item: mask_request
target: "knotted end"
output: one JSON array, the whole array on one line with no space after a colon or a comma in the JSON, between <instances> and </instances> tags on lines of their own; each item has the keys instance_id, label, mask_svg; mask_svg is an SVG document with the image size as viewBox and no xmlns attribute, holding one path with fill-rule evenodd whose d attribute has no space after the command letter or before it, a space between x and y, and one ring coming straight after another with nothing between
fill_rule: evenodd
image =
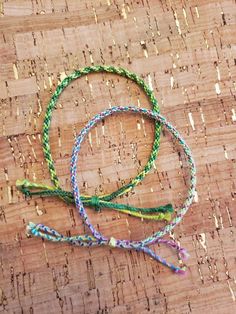
<instances>
[{"instance_id":1,"label":"knotted end","mask_svg":"<svg viewBox=\"0 0 236 314\"><path fill-rule=\"evenodd\" d=\"M17 189L21 191L26 197L30 197L31 195L31 193L29 189L31 186L30 180L29 182L27 179L22 179L24 180L18 180L16 181L16 185Z\"/></svg>"},{"instance_id":2,"label":"knotted end","mask_svg":"<svg viewBox=\"0 0 236 314\"><path fill-rule=\"evenodd\" d=\"M34 229L35 231L37 226L35 223L31 222L29 222L26 228L26 233L27 237L32 237L30 236L35 235Z\"/></svg>"},{"instance_id":3,"label":"knotted end","mask_svg":"<svg viewBox=\"0 0 236 314\"><path fill-rule=\"evenodd\" d=\"M182 275L186 275L187 274L187 270L186 267L181 267L183 268L177 268L173 271L177 274Z\"/></svg>"}]
</instances>

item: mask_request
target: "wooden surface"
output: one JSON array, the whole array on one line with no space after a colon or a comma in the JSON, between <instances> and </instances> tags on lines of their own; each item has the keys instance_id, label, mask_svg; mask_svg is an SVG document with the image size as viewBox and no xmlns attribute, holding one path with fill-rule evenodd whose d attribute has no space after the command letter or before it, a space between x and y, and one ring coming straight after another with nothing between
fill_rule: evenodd
<instances>
[{"instance_id":1,"label":"wooden surface","mask_svg":"<svg viewBox=\"0 0 236 314\"><path fill-rule=\"evenodd\" d=\"M234 0L171 0L167 1L155 0L132 1L128 0L0 0L0 230L0 313L230 313L236 313L236 200L236 100L236 5ZM25 228L28 221L43 222L64 233L81 233L85 231L74 207L66 205L58 199L34 198L27 202L16 189L15 181L25 177L38 182L50 183L49 174L43 156L41 142L42 123L47 103L60 80L75 69L87 65L103 63L126 67L142 76L154 90L160 104L162 113L176 126L192 149L198 167L198 181L196 201L182 223L175 230L172 236L188 249L191 256L187 262L188 276L177 276L143 254L104 247L88 249L44 242L40 239L26 237ZM138 116L120 115L108 119L93 130L82 147L79 164L80 186L84 193L110 193L129 180L146 164L153 140L153 123ZM64 92L54 113L50 139L60 181L63 187L70 188L69 165L74 136L92 115L109 106L131 104L150 107L145 95L132 83L120 77L105 74L89 76L76 81ZM157 166L133 192L116 201L142 206L153 206L171 202L176 206L180 205L186 193L187 171L181 167L182 153L164 132ZM104 234L122 238L140 239L160 228L160 223L144 222L110 210L95 213L90 208L89 213L92 220ZM155 249L164 257L178 264L177 258L173 252L162 246Z\"/></svg>"}]
</instances>

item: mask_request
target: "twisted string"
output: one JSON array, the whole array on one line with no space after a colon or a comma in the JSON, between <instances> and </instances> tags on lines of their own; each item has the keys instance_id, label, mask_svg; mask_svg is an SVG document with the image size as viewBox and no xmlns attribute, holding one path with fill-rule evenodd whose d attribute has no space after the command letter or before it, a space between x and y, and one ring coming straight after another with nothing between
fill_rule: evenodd
<instances>
[{"instance_id":1,"label":"twisted string","mask_svg":"<svg viewBox=\"0 0 236 314\"><path fill-rule=\"evenodd\" d=\"M175 242L171 240L161 239L167 234L171 232L174 228L182 219L193 202L196 188L196 167L189 147L179 133L164 117L159 114L146 109L128 106L124 107L119 106L108 109L94 116L80 132L76 139L71 158L71 183L75 201L76 207L85 224L87 225L90 230L92 235L80 235L69 237L62 235L55 230L42 224L29 223L27 229L29 234L56 242L66 242L73 245L84 246L88 246L109 245L107 246L128 249L132 249L143 252L147 254L162 264L168 267L175 272L181 274L185 273L185 268L176 266L158 255L148 247L157 243L162 243L176 250L182 259L186 259L188 256L187 252ZM111 237L109 238L104 236L91 224L81 199L76 175L77 171L78 154L80 150L81 144L85 137L93 126L106 117L117 112L127 112L140 113L161 123L172 135L182 147L186 157L190 173L189 186L186 199L181 207L177 211L175 218L167 225L152 235L143 240L139 241L122 240Z\"/></svg>"},{"instance_id":2,"label":"twisted string","mask_svg":"<svg viewBox=\"0 0 236 314\"><path fill-rule=\"evenodd\" d=\"M89 207L93 207L96 211L100 211L101 208L108 208L113 209L120 212L128 214L132 213L132 216L152 220L163 220L170 221L171 217L171 213L173 213L173 208L172 204L167 204L162 206L156 207L146 208L134 207L127 204L122 204L110 202L99 198L98 196L81 196L81 199L84 205ZM33 183L26 179L16 181L16 186L21 190L24 195L29 196L37 195L40 196L58 196L65 200L66 199L68 203L74 203L74 199L71 195L71 192L61 190L54 187L49 186L41 184ZM30 191L30 189L39 190L38 192L34 191ZM158 213L154 215L153 213ZM148 214L151 213L151 215Z\"/></svg>"},{"instance_id":3,"label":"twisted string","mask_svg":"<svg viewBox=\"0 0 236 314\"><path fill-rule=\"evenodd\" d=\"M43 126L43 133L42 140L44 155L50 172L51 180L55 187L53 187L28 181L29 180L17 180L16 185L26 196L31 196L35 195L42 196L58 196L66 202L69 203L74 203L74 197L72 192L64 191L60 186L59 180L57 176L55 166L52 158L49 137L49 133L53 111L60 95L71 82L81 77L90 73L104 72L116 74L127 78L133 81L144 91L153 107L153 111L158 113L160 108L152 90L148 86L140 77L124 68L109 66L96 65L83 68L75 71L64 79L57 87L50 101L46 110ZM128 192L135 186L140 183L153 166L154 163L157 156L160 143L160 138L161 126L159 122L155 122L155 137L151 154L147 163L142 171L128 184L123 186L111 194L98 196L88 196L82 195L81 199L86 206L93 207L97 210L104 208L111 208L133 216L145 219L158 220L164 220L169 221L171 218L171 213L173 212L173 208L171 204L152 208L140 208L111 202L111 200Z\"/></svg>"}]
</instances>

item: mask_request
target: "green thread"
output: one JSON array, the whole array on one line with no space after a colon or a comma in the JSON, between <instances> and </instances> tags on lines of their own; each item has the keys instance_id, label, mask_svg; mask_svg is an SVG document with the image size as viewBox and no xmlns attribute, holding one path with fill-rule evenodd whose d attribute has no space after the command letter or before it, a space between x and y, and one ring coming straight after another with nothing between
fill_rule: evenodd
<instances>
[{"instance_id":1,"label":"green thread","mask_svg":"<svg viewBox=\"0 0 236 314\"><path fill-rule=\"evenodd\" d=\"M100 210L100 206L99 197L95 195L91 197L90 203L92 207L94 207L95 210L98 211Z\"/></svg>"},{"instance_id":2,"label":"green thread","mask_svg":"<svg viewBox=\"0 0 236 314\"><path fill-rule=\"evenodd\" d=\"M114 203L109 201L102 200L97 196L82 196L81 199L85 206L94 207L96 211L100 211L101 208L108 208L123 212L129 214L131 211L133 215L141 218L157 220L164 219L168 221L171 219L170 213L174 212L172 204L169 204L162 206L150 208L139 208L135 207L125 204ZM70 203L74 203L74 199L75 198L71 197L71 192L66 191L58 189L46 185L34 183L31 182L26 179L22 180L17 180L16 185L19 190L26 196L57 196L65 200ZM151 218L147 216L150 213L159 213L159 215L152 215ZM37 192L35 191L32 192L31 189L37 189L41 190ZM138 213L142 213L141 215Z\"/></svg>"},{"instance_id":3,"label":"green thread","mask_svg":"<svg viewBox=\"0 0 236 314\"><path fill-rule=\"evenodd\" d=\"M118 67L97 65L83 68L75 71L64 79L57 87L47 107L43 125L43 133L42 140L44 155L47 162L52 182L55 187L51 187L46 185L34 183L27 180L18 180L16 184L19 189L27 196L37 195L40 196L58 196L66 202L69 203L74 203L74 198L72 192L62 190L59 183L51 153L51 149L49 139L49 133L53 111L60 95L67 86L73 81L81 77L90 73L103 72L117 74L127 78L137 83L146 94L153 107L154 112L159 113L159 106L153 92L141 78L135 74L123 68ZM159 122L155 122L155 136L151 154L147 163L144 168L131 182L108 195L94 196L84 196L83 194L81 198L86 206L93 207L98 211L102 208L111 208L137 217L156 220L164 219L168 221L170 220L170 215L173 211L172 205L170 204L163 206L151 208L139 208L127 205L119 204L110 202L111 200L128 192L142 180L151 169L157 156L160 143L160 138L161 126ZM154 213L154 215L149 215L149 213Z\"/></svg>"}]
</instances>

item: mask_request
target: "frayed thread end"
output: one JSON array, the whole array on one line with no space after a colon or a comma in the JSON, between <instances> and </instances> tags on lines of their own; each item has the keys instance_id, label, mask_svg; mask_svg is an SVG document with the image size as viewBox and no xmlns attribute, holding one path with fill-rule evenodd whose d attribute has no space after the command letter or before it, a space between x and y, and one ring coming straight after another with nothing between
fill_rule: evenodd
<instances>
[{"instance_id":1,"label":"frayed thread end","mask_svg":"<svg viewBox=\"0 0 236 314\"><path fill-rule=\"evenodd\" d=\"M176 273L180 275L186 275L187 273L186 267L182 267L184 268L179 268L175 270L175 274Z\"/></svg>"},{"instance_id":2,"label":"frayed thread end","mask_svg":"<svg viewBox=\"0 0 236 314\"><path fill-rule=\"evenodd\" d=\"M18 179L17 181L16 179L16 187L19 189L26 187L29 187L30 186L30 182L26 179L21 179L23 180Z\"/></svg>"},{"instance_id":3,"label":"frayed thread end","mask_svg":"<svg viewBox=\"0 0 236 314\"><path fill-rule=\"evenodd\" d=\"M187 260L190 256L190 255L185 249L181 249L179 253L182 260Z\"/></svg>"},{"instance_id":4,"label":"frayed thread end","mask_svg":"<svg viewBox=\"0 0 236 314\"><path fill-rule=\"evenodd\" d=\"M35 229L37 225L34 223L33 222L29 222L27 226L26 227L26 232L27 236L30 236L34 233L32 231Z\"/></svg>"}]
</instances>

